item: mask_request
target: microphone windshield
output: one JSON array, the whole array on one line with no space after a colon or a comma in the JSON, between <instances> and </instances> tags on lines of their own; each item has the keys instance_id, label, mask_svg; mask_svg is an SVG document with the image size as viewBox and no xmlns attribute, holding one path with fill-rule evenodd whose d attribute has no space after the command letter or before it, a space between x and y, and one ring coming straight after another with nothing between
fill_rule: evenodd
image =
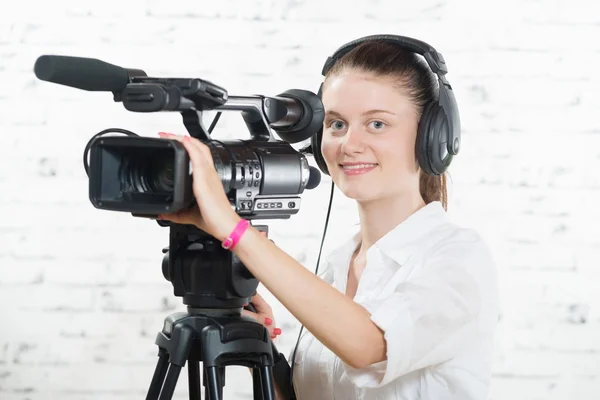
<instances>
[{"instance_id":1,"label":"microphone windshield","mask_svg":"<svg viewBox=\"0 0 600 400\"><path fill-rule=\"evenodd\" d=\"M34 68L35 75L41 80L90 91L121 91L129 82L129 74L127 69L113 65L97 59L67 56L53 55L42 55L36 60Z\"/></svg>"}]
</instances>

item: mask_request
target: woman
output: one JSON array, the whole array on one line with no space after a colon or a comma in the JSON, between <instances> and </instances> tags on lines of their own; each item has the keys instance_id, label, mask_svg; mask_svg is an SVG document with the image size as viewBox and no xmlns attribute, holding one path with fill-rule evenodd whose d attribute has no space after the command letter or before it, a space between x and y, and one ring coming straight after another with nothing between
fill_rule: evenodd
<instances>
[{"instance_id":1,"label":"woman","mask_svg":"<svg viewBox=\"0 0 600 400\"><path fill-rule=\"evenodd\" d=\"M333 181L345 195L357 201L361 228L330 255L322 277L316 276L254 229L240 224L241 219L231 208L214 167L209 148L195 139L165 134L161 136L182 141L192 160L195 192L199 208L181 215L166 215L160 217L178 223L192 223L220 240L235 245L231 249L254 275L306 328L294 359L294 385L299 399L486 399L489 389L494 330L498 315L496 269L488 247L477 233L454 224L447 215L445 176L427 176L421 169L415 155L417 128L425 104L436 96L436 78L419 56L386 43L367 41L347 54L328 72L322 88L322 100L326 113L323 128L322 153ZM253 300L258 313L243 312L269 327L273 338L279 333L269 306L257 295Z\"/></svg>"}]
</instances>

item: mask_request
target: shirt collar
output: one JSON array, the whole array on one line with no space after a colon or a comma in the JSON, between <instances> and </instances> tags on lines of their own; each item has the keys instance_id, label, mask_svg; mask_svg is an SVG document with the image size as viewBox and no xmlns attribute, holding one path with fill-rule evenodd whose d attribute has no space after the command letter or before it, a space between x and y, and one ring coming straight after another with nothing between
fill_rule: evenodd
<instances>
[{"instance_id":1,"label":"shirt collar","mask_svg":"<svg viewBox=\"0 0 600 400\"><path fill-rule=\"evenodd\" d=\"M420 208L396 226L376 242L367 252L377 250L401 264L405 262L414 248L420 243L423 237L442 225L448 221L448 216L440 201L433 201ZM328 262L334 265L339 265L344 267L348 265L353 253L360 241L360 227L358 227L348 240L344 242L330 252L327 258Z\"/></svg>"}]
</instances>

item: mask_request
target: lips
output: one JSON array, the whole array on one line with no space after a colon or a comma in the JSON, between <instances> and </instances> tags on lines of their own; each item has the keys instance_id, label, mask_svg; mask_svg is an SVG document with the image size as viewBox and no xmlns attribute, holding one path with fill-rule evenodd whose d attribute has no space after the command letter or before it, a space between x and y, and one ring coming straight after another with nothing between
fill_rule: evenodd
<instances>
[{"instance_id":1,"label":"lips","mask_svg":"<svg viewBox=\"0 0 600 400\"><path fill-rule=\"evenodd\" d=\"M354 175L361 175L369 172L376 168L379 165L375 163L353 163L351 164L344 164L340 165L345 175L351 176Z\"/></svg>"},{"instance_id":2,"label":"lips","mask_svg":"<svg viewBox=\"0 0 600 400\"><path fill-rule=\"evenodd\" d=\"M344 170L351 170L366 169L374 167L378 165L379 164L373 163L362 163L358 164L343 164L341 165Z\"/></svg>"}]
</instances>

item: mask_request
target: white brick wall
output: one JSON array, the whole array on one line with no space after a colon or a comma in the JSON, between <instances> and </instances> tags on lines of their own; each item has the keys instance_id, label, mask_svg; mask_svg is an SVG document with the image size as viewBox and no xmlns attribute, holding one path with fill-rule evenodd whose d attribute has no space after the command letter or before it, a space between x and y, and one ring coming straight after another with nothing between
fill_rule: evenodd
<instances>
[{"instance_id":1,"label":"white brick wall","mask_svg":"<svg viewBox=\"0 0 600 400\"><path fill-rule=\"evenodd\" d=\"M87 198L87 179L82 164L82 152L91 135L107 127L122 127L146 136L161 131L185 132L177 114L130 114L107 93L90 93L37 81L32 68L38 55L52 53L92 57L127 67L144 69L149 75L201 77L223 86L232 94L277 94L291 88L317 89L323 60L339 45L361 35L384 32L416 36L436 46L445 55L461 110L464 138L462 152L452 167L451 214L484 233L498 258L502 293L502 318L498 333L491 400L597 399L600 390L600 269L597 264L600 257L600 177L599 66L600 3L592 1L520 0L493 2L458 0L406 2L388 1L287 1L263 0L166 2L155 0L86 2L67 0L44 2L26 0L4 6L0 18L0 322L0 400L79 399L144 399L156 361L155 336L167 314L184 308L161 273L162 247L167 245L167 231L152 222L94 209ZM318 190L306 193L301 214L288 222L271 222L273 240L308 267L314 270L328 198L328 179ZM356 221L353 204L337 194L326 250ZM251 399L251 377L243 368L229 367L226 390L227 399ZM294 345L299 325L264 289L284 330L277 346L286 354ZM226 114L214 134L222 138L245 137L247 132L238 114ZM183 372L177 388L177 399L187 398L187 378Z\"/></svg>"}]
</instances>

